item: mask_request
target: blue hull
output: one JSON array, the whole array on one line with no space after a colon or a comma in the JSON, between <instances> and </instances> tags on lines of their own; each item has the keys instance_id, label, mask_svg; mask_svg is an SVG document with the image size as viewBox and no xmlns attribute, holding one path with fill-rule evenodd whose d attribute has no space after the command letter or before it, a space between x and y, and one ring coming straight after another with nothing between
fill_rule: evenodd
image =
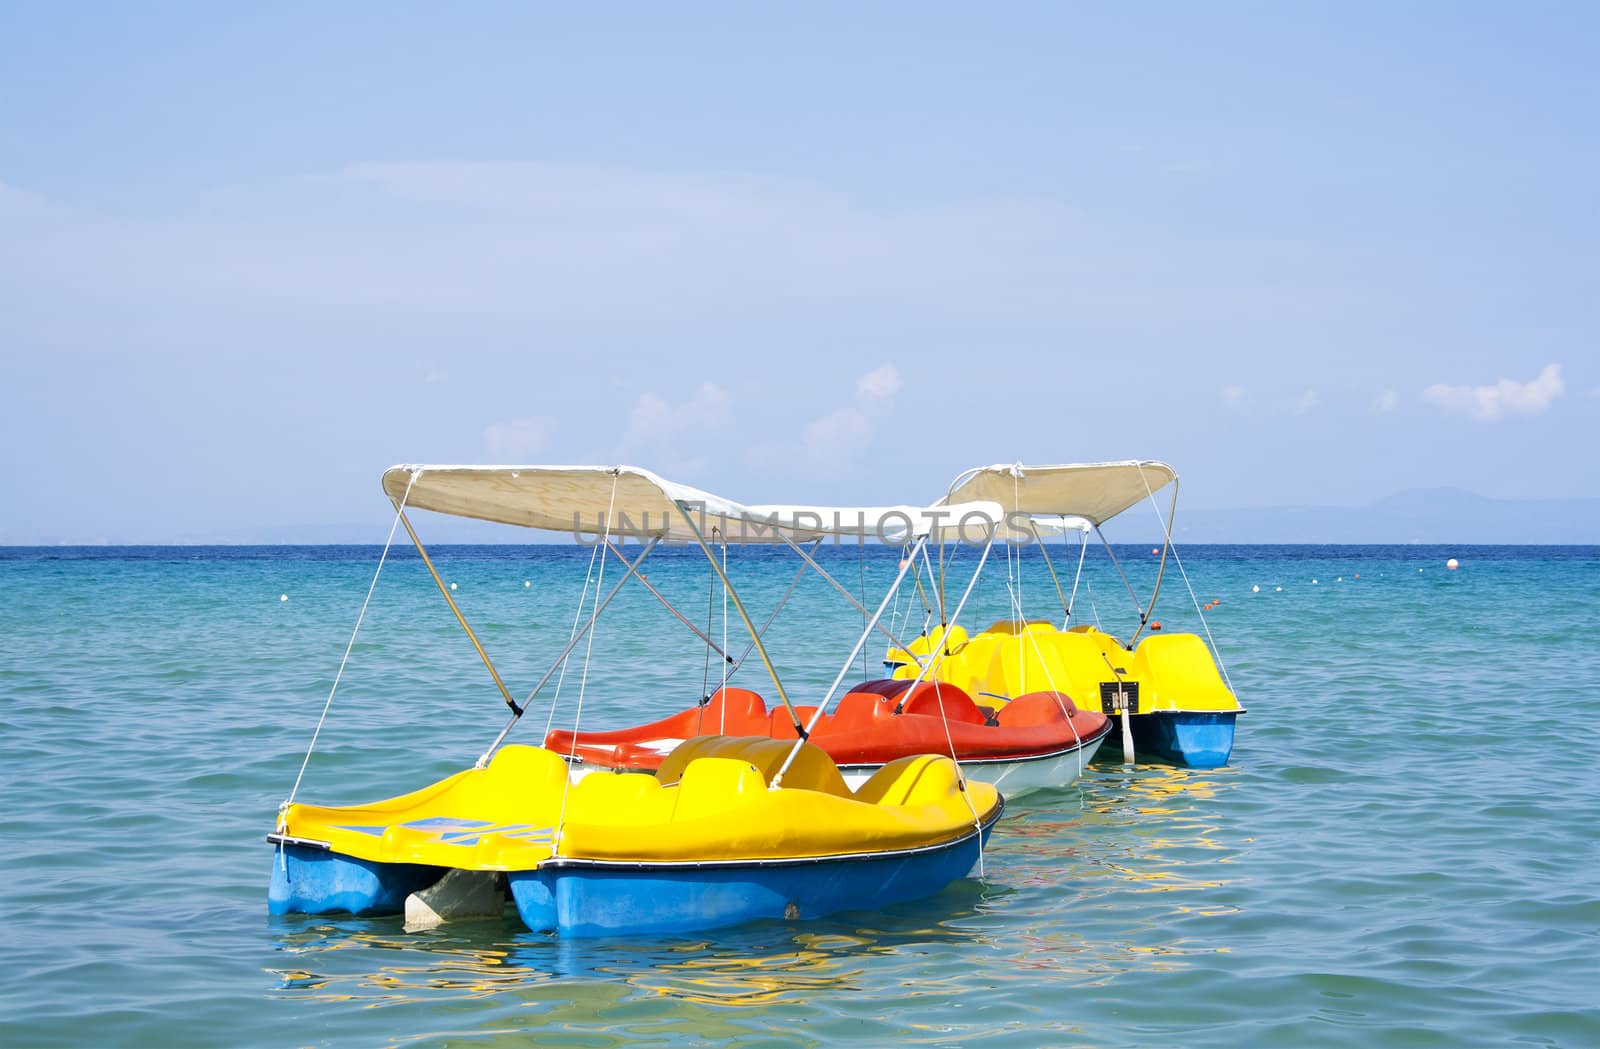
<instances>
[{"instance_id":1,"label":"blue hull","mask_svg":"<svg viewBox=\"0 0 1600 1049\"><path fill-rule=\"evenodd\" d=\"M974 869L999 812L980 831L941 846L864 857L706 864L631 864L568 860L536 870L509 873L510 886L521 918L530 929L574 938L626 934L684 934L761 919L818 917L843 910L874 909L935 894Z\"/></svg>"},{"instance_id":2,"label":"blue hull","mask_svg":"<svg viewBox=\"0 0 1600 1049\"><path fill-rule=\"evenodd\" d=\"M1157 712L1132 716L1130 722L1136 751L1179 766L1195 768L1216 768L1227 764L1234 741L1237 712ZM1109 755L1120 747L1113 746L1102 749L1102 753Z\"/></svg>"},{"instance_id":3,"label":"blue hull","mask_svg":"<svg viewBox=\"0 0 1600 1049\"><path fill-rule=\"evenodd\" d=\"M294 913L317 914L344 913L359 916L380 916L403 913L407 896L434 883L446 872L446 868L414 864L382 863L364 860L323 849L289 844L274 847L268 901L269 914L278 915Z\"/></svg>"}]
</instances>

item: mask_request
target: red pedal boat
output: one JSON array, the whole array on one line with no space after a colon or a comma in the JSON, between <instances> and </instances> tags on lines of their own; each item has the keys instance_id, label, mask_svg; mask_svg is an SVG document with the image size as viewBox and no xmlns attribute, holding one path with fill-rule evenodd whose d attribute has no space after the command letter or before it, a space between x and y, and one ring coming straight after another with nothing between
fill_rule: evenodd
<instances>
[{"instance_id":1,"label":"red pedal boat","mask_svg":"<svg viewBox=\"0 0 1600 1049\"><path fill-rule=\"evenodd\" d=\"M1045 690L979 706L962 688L937 681L877 680L857 685L839 701L834 713L821 716L808 738L832 757L852 788L866 781L876 770L904 755L953 752L968 777L1003 787L1008 797L1030 789L1065 786L1073 781L1112 728L1103 713L1078 709L1066 695ZM570 758L575 776L598 770L655 771L665 756L686 739L708 734L796 739L792 715L781 707L770 712L760 695L744 688L723 688L699 705L654 722L615 731L551 731L544 740L545 748ZM807 722L815 715L815 707L799 706L796 711Z\"/></svg>"}]
</instances>

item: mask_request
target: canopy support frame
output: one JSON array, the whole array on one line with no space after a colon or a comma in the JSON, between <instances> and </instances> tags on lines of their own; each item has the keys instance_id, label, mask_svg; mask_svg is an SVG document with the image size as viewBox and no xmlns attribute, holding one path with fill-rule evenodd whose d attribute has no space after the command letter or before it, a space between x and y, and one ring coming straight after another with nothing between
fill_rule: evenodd
<instances>
[{"instance_id":1,"label":"canopy support frame","mask_svg":"<svg viewBox=\"0 0 1600 1049\"><path fill-rule=\"evenodd\" d=\"M513 698L492 661L442 579L432 560L400 504L396 503L396 509L400 520L433 580L493 679L506 704L516 717L521 717L524 708L519 706Z\"/></svg>"},{"instance_id":2,"label":"canopy support frame","mask_svg":"<svg viewBox=\"0 0 1600 1049\"><path fill-rule=\"evenodd\" d=\"M842 595L859 611L865 616L869 614L867 607L853 595L829 573L788 536L780 534L780 538L792 548L802 559L807 564ZM874 627L881 633L898 649L905 650L905 646L889 629L878 622ZM870 631L873 627L865 628Z\"/></svg>"},{"instance_id":3,"label":"canopy support frame","mask_svg":"<svg viewBox=\"0 0 1600 1049\"><path fill-rule=\"evenodd\" d=\"M636 559L630 563L624 575L598 604L592 614L582 628L574 633L565 647L552 663L522 704L524 712L578 644L594 625L600 616L638 568L660 542L660 536L652 536ZM478 761L476 767L483 769L522 716L522 711L513 715L490 746Z\"/></svg>"},{"instance_id":4,"label":"canopy support frame","mask_svg":"<svg viewBox=\"0 0 1600 1049\"><path fill-rule=\"evenodd\" d=\"M728 664L735 663L731 656L679 610L654 586L641 573L634 577L670 612L681 622L694 632L711 650L716 652ZM618 559L624 567L628 564L627 559L611 540L607 539L604 543L605 549Z\"/></svg>"},{"instance_id":5,"label":"canopy support frame","mask_svg":"<svg viewBox=\"0 0 1600 1049\"><path fill-rule=\"evenodd\" d=\"M680 501L674 500L673 504L691 531L698 544L712 566L750 634L753 642L766 667L781 701L785 706L797 731L805 738L804 724L781 682L775 667L744 605L686 506Z\"/></svg>"},{"instance_id":6,"label":"canopy support frame","mask_svg":"<svg viewBox=\"0 0 1600 1049\"><path fill-rule=\"evenodd\" d=\"M928 536L924 535L919 537L908 561L902 562L894 582L886 593L872 617L872 621L861 633L830 687L818 704L809 724L802 728L797 724L798 738L781 766L770 782L769 790L777 790L781 785L781 781L825 711L829 703L861 651L874 626L884 613L900 586L909 567L915 563L915 557L925 546Z\"/></svg>"}]
</instances>

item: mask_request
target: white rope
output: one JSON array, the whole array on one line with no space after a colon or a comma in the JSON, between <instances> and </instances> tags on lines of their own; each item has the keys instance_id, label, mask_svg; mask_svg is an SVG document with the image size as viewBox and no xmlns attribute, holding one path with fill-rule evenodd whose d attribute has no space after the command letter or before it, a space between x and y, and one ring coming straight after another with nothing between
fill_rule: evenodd
<instances>
[{"instance_id":1,"label":"white rope","mask_svg":"<svg viewBox=\"0 0 1600 1049\"><path fill-rule=\"evenodd\" d=\"M1080 558L1074 578L1072 591L1068 601L1067 616L1063 623L1062 629L1066 630L1070 624L1072 608L1075 604L1076 593L1083 570L1087 547L1087 532L1080 532Z\"/></svg>"},{"instance_id":2,"label":"white rope","mask_svg":"<svg viewBox=\"0 0 1600 1049\"><path fill-rule=\"evenodd\" d=\"M966 788L966 776L956 755L943 703L939 680L936 676L933 680L938 705L952 760L955 764L960 792L972 815L979 838L979 853L978 864L980 878L984 876L981 818L971 800L970 793ZM993 543L993 535L985 547L971 579L945 629L952 627L958 622L965 605L980 577ZM934 665L935 660L930 658L929 662L923 666L904 694L909 697ZM942 653L944 646L941 637L940 649Z\"/></svg>"},{"instance_id":3,"label":"white rope","mask_svg":"<svg viewBox=\"0 0 1600 1049\"><path fill-rule=\"evenodd\" d=\"M569 635L569 646L576 637L584 606L588 599L589 584L595 568L595 560L604 544L598 542L594 548L576 609L572 626ZM571 655L570 650L562 661L555 692L551 702L544 738L547 739L553 726L553 720L558 706L566 669ZM599 587L597 583L595 592L598 599Z\"/></svg>"},{"instance_id":4,"label":"white rope","mask_svg":"<svg viewBox=\"0 0 1600 1049\"><path fill-rule=\"evenodd\" d=\"M1027 636L1045 676L1050 690L1056 700L1057 704L1074 736L1079 766L1078 773L1080 777L1084 771L1085 761L1082 751L1082 741L1070 714L1062 700L1063 693L1056 686L1048 663L1045 659L1032 631L1024 624L1022 629Z\"/></svg>"},{"instance_id":5,"label":"white rope","mask_svg":"<svg viewBox=\"0 0 1600 1049\"><path fill-rule=\"evenodd\" d=\"M901 601L906 592L901 588L896 594L892 608L890 635L897 635L899 631L899 620ZM912 611L909 602L906 611L906 621L909 625ZM900 560L904 560L908 552L906 547L902 544Z\"/></svg>"},{"instance_id":6,"label":"white rope","mask_svg":"<svg viewBox=\"0 0 1600 1049\"><path fill-rule=\"evenodd\" d=\"M575 716L571 747L568 757L569 770L574 764L581 725L581 717L585 695L587 678L591 662L593 642L597 631L597 625L591 625L586 642L586 650L580 681L580 689ZM564 827L564 816L571 785L570 770L563 784L562 801L552 841L552 853L561 846ZM609 541L616 490L621 472L613 472L613 484L606 514L602 544ZM606 561L601 560L596 581L594 620L599 616L599 596L602 588Z\"/></svg>"},{"instance_id":7,"label":"white rope","mask_svg":"<svg viewBox=\"0 0 1600 1049\"><path fill-rule=\"evenodd\" d=\"M1175 544L1170 538L1171 534L1165 519L1141 467L1139 473L1147 491L1147 495L1162 527L1163 533L1168 536L1168 546L1179 569L1216 660L1229 689L1237 698L1237 693L1228 674L1224 661L1211 633L1206 618L1185 570Z\"/></svg>"},{"instance_id":8,"label":"white rope","mask_svg":"<svg viewBox=\"0 0 1600 1049\"><path fill-rule=\"evenodd\" d=\"M288 798L280 804L278 831L285 831L287 811L294 800L330 709L335 694L352 651L397 529L410 491L421 472L412 473L404 493L396 508L396 514L365 597L362 604L350 639L345 650L304 758Z\"/></svg>"}]
</instances>

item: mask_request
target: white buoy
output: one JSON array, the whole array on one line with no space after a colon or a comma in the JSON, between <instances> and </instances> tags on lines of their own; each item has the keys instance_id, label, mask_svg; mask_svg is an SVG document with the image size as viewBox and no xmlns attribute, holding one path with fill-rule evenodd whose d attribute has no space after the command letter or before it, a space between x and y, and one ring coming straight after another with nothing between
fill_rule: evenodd
<instances>
[{"instance_id":1,"label":"white buoy","mask_svg":"<svg viewBox=\"0 0 1600 1049\"><path fill-rule=\"evenodd\" d=\"M1259 585L1255 585L1251 588L1253 593L1259 593L1260 589Z\"/></svg>"},{"instance_id":2,"label":"white buoy","mask_svg":"<svg viewBox=\"0 0 1600 1049\"><path fill-rule=\"evenodd\" d=\"M454 581L450 585L450 589L453 591L457 589L457 585Z\"/></svg>"},{"instance_id":3,"label":"white buoy","mask_svg":"<svg viewBox=\"0 0 1600 1049\"><path fill-rule=\"evenodd\" d=\"M1283 587L1279 586L1275 588L1277 593L1278 592L1282 592Z\"/></svg>"},{"instance_id":4,"label":"white buoy","mask_svg":"<svg viewBox=\"0 0 1600 1049\"><path fill-rule=\"evenodd\" d=\"M1312 582L1311 580L1312 585L1317 585L1319 581L1315 578L1313 578Z\"/></svg>"},{"instance_id":5,"label":"white buoy","mask_svg":"<svg viewBox=\"0 0 1600 1049\"><path fill-rule=\"evenodd\" d=\"M1341 576L1337 577L1336 582L1342 582L1344 577Z\"/></svg>"},{"instance_id":6,"label":"white buoy","mask_svg":"<svg viewBox=\"0 0 1600 1049\"><path fill-rule=\"evenodd\" d=\"M280 595L280 603L288 601L288 597L286 593Z\"/></svg>"},{"instance_id":7,"label":"white buoy","mask_svg":"<svg viewBox=\"0 0 1600 1049\"><path fill-rule=\"evenodd\" d=\"M531 581L525 579L524 586L526 588L531 588Z\"/></svg>"},{"instance_id":8,"label":"white buoy","mask_svg":"<svg viewBox=\"0 0 1600 1049\"><path fill-rule=\"evenodd\" d=\"M1454 558L1449 558L1446 563L1446 568L1449 570L1456 570L1459 568L1459 564L1458 560Z\"/></svg>"}]
</instances>

